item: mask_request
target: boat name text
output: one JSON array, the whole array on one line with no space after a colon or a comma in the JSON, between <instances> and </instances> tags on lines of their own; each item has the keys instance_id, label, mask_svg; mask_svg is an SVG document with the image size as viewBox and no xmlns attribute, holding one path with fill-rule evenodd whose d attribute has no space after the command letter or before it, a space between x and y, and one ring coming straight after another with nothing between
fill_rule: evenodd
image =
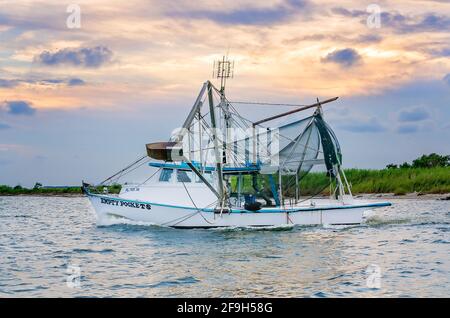
<instances>
[{"instance_id":1,"label":"boat name text","mask_svg":"<svg viewBox=\"0 0 450 318\"><path fill-rule=\"evenodd\" d=\"M144 209L151 210L151 206L150 204L134 202L125 201L109 199L105 198L101 198L101 203L103 204L119 206L122 206L134 208L139 208Z\"/></svg>"}]
</instances>

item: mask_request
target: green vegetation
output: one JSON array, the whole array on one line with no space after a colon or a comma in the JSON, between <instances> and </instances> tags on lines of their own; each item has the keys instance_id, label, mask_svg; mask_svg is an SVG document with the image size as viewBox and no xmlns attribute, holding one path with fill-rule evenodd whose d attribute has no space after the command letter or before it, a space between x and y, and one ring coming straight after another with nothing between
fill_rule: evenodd
<instances>
[{"instance_id":1,"label":"green vegetation","mask_svg":"<svg viewBox=\"0 0 450 318\"><path fill-rule=\"evenodd\" d=\"M450 193L450 155L440 155L432 152L431 154L422 156L412 161L412 163L405 162L399 165L393 164L386 165L386 169L378 170L349 169L344 171L354 194L363 193L393 193L400 195L416 192L424 194L437 194ZM308 188L308 185L314 186L315 179L323 179L323 176L311 174L304 179L305 187Z\"/></svg>"},{"instance_id":2,"label":"green vegetation","mask_svg":"<svg viewBox=\"0 0 450 318\"><path fill-rule=\"evenodd\" d=\"M437 153L432 153L429 155L424 155L412 161L412 163L405 162L399 166L395 164L389 164L385 167L388 169L394 169L401 168L399 169L410 168L423 168L446 167L450 167L450 155L445 156L436 154Z\"/></svg>"},{"instance_id":3,"label":"green vegetation","mask_svg":"<svg viewBox=\"0 0 450 318\"><path fill-rule=\"evenodd\" d=\"M346 169L345 174L351 187L353 194L368 193L392 193L399 195L416 192L423 194L441 194L450 193L450 167L437 167L433 168L420 168L371 170L367 169ZM300 182L300 191L301 195L329 194L330 190L329 183L329 179L325 173L314 172L306 175ZM253 193L251 178L246 176L243 183L243 193ZM265 193L269 194L269 184L267 178L260 178L258 182L259 186L264 189ZM233 191L237 190L237 178L232 178L231 182ZM294 187L285 190L285 196L293 196ZM282 183L286 184L288 180L284 178Z\"/></svg>"},{"instance_id":4,"label":"green vegetation","mask_svg":"<svg viewBox=\"0 0 450 318\"><path fill-rule=\"evenodd\" d=\"M435 153L427 155L423 155L410 163L406 162L400 165L394 164L387 165L385 169L380 170L360 169L348 169L344 171L352 190L353 194L368 193L393 193L397 195L401 195L415 192L423 194L439 194L450 193L450 156L439 155ZM312 172L301 178L299 186L301 195L306 196L320 194L329 194L330 190L330 181L324 172ZM293 177L283 176L284 194L288 197L293 197L295 189L294 184ZM269 184L267 177L260 177L258 181L258 187L263 189L264 193L271 195ZM243 193L253 193L251 177L246 175L243 184ZM231 182L233 191L236 191L237 185L237 178L232 178ZM291 183L290 187L284 186Z\"/></svg>"},{"instance_id":5,"label":"green vegetation","mask_svg":"<svg viewBox=\"0 0 450 318\"><path fill-rule=\"evenodd\" d=\"M415 192L426 194L433 193L437 194L450 193L450 167L437 167L433 168L424 168L392 169L375 170L355 169L349 169L344 171L354 194L363 193L394 193L398 195ZM325 176L323 173L310 173L303 179L302 183L304 189L316 188L318 183L323 183ZM326 188L325 192L329 191Z\"/></svg>"},{"instance_id":6,"label":"green vegetation","mask_svg":"<svg viewBox=\"0 0 450 318\"><path fill-rule=\"evenodd\" d=\"M25 188L19 185L12 187L4 185L0 185L0 195L71 195L82 194L81 187L69 186L71 187L43 187L40 183L36 183L33 188ZM115 184L107 187L109 193L119 193L121 188L120 185ZM102 193L104 188L103 186L99 186L92 189L90 189L94 192Z\"/></svg>"}]
</instances>

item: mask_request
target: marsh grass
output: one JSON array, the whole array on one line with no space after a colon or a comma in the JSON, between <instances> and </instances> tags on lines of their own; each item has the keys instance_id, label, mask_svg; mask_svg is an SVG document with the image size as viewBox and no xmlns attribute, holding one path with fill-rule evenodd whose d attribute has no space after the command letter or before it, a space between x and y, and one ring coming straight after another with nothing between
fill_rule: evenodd
<instances>
[{"instance_id":1,"label":"marsh grass","mask_svg":"<svg viewBox=\"0 0 450 318\"><path fill-rule=\"evenodd\" d=\"M348 181L354 194L363 193L394 193L399 195L416 192L426 194L435 194L450 193L450 167L436 167L434 168L416 168L394 169L373 170L363 169L349 169L345 170ZM324 177L322 173L311 173L303 179L303 185L305 189L312 188Z\"/></svg>"},{"instance_id":2,"label":"marsh grass","mask_svg":"<svg viewBox=\"0 0 450 318\"><path fill-rule=\"evenodd\" d=\"M346 169L345 174L354 194L367 193L392 193L399 195L416 192L424 194L437 194L450 193L450 167L437 167L433 168L415 168L393 169L374 170L364 169ZM323 173L313 172L306 175L300 182L300 191L302 195L327 194L330 192L329 182L329 178ZM251 178L247 175L244 179L243 193L252 193ZM267 178L261 178L259 185L264 188L266 192L270 191ZM237 190L237 182L236 178L232 178L231 182L233 191ZM285 189L287 196L293 195L293 188ZM283 182L287 183L288 179L284 177Z\"/></svg>"}]
</instances>

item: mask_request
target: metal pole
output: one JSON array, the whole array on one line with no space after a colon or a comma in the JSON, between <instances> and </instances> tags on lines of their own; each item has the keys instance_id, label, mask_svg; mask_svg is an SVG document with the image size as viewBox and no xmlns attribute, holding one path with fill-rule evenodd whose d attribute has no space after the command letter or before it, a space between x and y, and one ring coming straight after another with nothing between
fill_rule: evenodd
<instances>
[{"instance_id":1,"label":"metal pole","mask_svg":"<svg viewBox=\"0 0 450 318\"><path fill-rule=\"evenodd\" d=\"M221 197L217 191L214 188L194 166L190 161L186 161L186 163L197 176L204 182L213 193L217 196L220 201Z\"/></svg>"},{"instance_id":2,"label":"metal pole","mask_svg":"<svg viewBox=\"0 0 450 318\"><path fill-rule=\"evenodd\" d=\"M242 175L240 172L238 175L238 196L239 208L241 205L241 199L242 183Z\"/></svg>"},{"instance_id":3,"label":"metal pole","mask_svg":"<svg viewBox=\"0 0 450 318\"><path fill-rule=\"evenodd\" d=\"M200 108L198 111L198 116L199 134L199 161L202 166L203 166L203 159L202 142L202 130L201 115Z\"/></svg>"},{"instance_id":4,"label":"metal pole","mask_svg":"<svg viewBox=\"0 0 450 318\"><path fill-rule=\"evenodd\" d=\"M209 82L205 82L203 85L201 90L191 110L182 127L183 128L189 128L197 113L201 106L202 105L201 100L204 94L206 89L207 89L208 85Z\"/></svg>"},{"instance_id":5,"label":"metal pole","mask_svg":"<svg viewBox=\"0 0 450 318\"><path fill-rule=\"evenodd\" d=\"M281 168L280 166L279 173L279 196L280 206L284 206L284 204L282 194L282 175Z\"/></svg>"},{"instance_id":6,"label":"metal pole","mask_svg":"<svg viewBox=\"0 0 450 318\"><path fill-rule=\"evenodd\" d=\"M282 117L298 112L311 108L318 106L320 106L327 103L332 102L338 99L338 97L336 97L320 102L314 103L314 104L302 107L283 113L267 118L260 120L252 124L255 126L268 121L276 119Z\"/></svg>"},{"instance_id":7,"label":"metal pole","mask_svg":"<svg viewBox=\"0 0 450 318\"><path fill-rule=\"evenodd\" d=\"M256 165L256 129L255 125L253 125L252 130L253 138L252 136L253 144L253 149L252 153L253 151L252 158L253 156L252 160L255 165Z\"/></svg>"},{"instance_id":8,"label":"metal pole","mask_svg":"<svg viewBox=\"0 0 450 318\"><path fill-rule=\"evenodd\" d=\"M217 133L216 129L217 127L216 122L214 105L212 91L212 85L208 80L208 97L209 103L210 113L212 128L212 132L214 144L215 153L216 161L216 167L218 178L218 184L220 199L223 199L224 195L223 181L222 164L222 158L218 148Z\"/></svg>"}]
</instances>

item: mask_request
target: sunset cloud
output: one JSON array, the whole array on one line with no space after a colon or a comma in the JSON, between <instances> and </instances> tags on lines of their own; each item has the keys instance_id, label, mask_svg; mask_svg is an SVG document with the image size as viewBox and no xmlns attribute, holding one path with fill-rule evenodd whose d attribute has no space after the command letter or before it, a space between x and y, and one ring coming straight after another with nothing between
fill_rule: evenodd
<instances>
[{"instance_id":1,"label":"sunset cloud","mask_svg":"<svg viewBox=\"0 0 450 318\"><path fill-rule=\"evenodd\" d=\"M5 101L0 105L5 108L8 114L16 116L17 115L26 115L28 116L33 115L36 111L36 109L32 107L30 103L25 101L17 100L15 101Z\"/></svg>"},{"instance_id":2,"label":"sunset cloud","mask_svg":"<svg viewBox=\"0 0 450 318\"><path fill-rule=\"evenodd\" d=\"M66 48L53 52L45 51L41 53L35 57L35 61L49 66L56 65L70 65L79 67L96 68L101 66L106 63L110 62L112 58L112 51L106 47L102 46L98 46L91 48L87 47L77 48Z\"/></svg>"},{"instance_id":3,"label":"sunset cloud","mask_svg":"<svg viewBox=\"0 0 450 318\"><path fill-rule=\"evenodd\" d=\"M11 128L11 126L5 123L0 122L0 130L7 129Z\"/></svg>"},{"instance_id":4,"label":"sunset cloud","mask_svg":"<svg viewBox=\"0 0 450 318\"><path fill-rule=\"evenodd\" d=\"M386 131L386 128L381 125L376 118L371 118L367 121L356 121L338 125L338 127L344 130L349 131L355 133L377 133Z\"/></svg>"},{"instance_id":5,"label":"sunset cloud","mask_svg":"<svg viewBox=\"0 0 450 318\"><path fill-rule=\"evenodd\" d=\"M282 23L287 19L291 17L300 11L306 9L309 4L309 2L305 0L285 0L268 7L261 7L257 8L253 7L241 8L236 8L229 11L205 10L207 9L189 11L181 10L169 15L177 17L201 19L207 19L219 23L235 25L257 25L278 24Z\"/></svg>"},{"instance_id":6,"label":"sunset cloud","mask_svg":"<svg viewBox=\"0 0 450 318\"><path fill-rule=\"evenodd\" d=\"M346 67L350 67L356 64L361 61L361 57L357 51L353 49L349 48L345 48L347 49L337 50L327 54L322 60L324 62L332 62L340 65Z\"/></svg>"},{"instance_id":7,"label":"sunset cloud","mask_svg":"<svg viewBox=\"0 0 450 318\"><path fill-rule=\"evenodd\" d=\"M212 77L212 63L226 54L235 62L234 78L227 82L227 97L231 100L263 101L308 104L316 100L339 96L339 100L324 110L339 137L344 136L343 147L361 160L355 164L371 167L377 154L384 153L398 157L385 159L391 162L415 158L414 148L409 142L411 134L415 134L414 146L421 145L420 151L450 152L448 123L450 119L450 58L450 7L447 1L403 0L378 2L381 12L379 29L367 23L371 13L366 3L355 0L277 0L255 1L198 0L158 1L130 0L126 2L102 0L76 0L81 9L81 28L68 28L66 22L69 15L66 11L68 3L44 0L3 0L0 16L0 143L28 143L48 154L48 163L57 164L63 159L75 166L81 164L62 153L56 145L70 141L75 153L87 152L88 140L97 144L91 145L90 154L98 152L98 166L114 170L113 162L104 163L104 156L124 162L151 137L163 138L182 122L203 82L207 80L218 81ZM251 116L270 114L266 108L240 107ZM339 117L332 111L343 107L349 112ZM435 138L426 125L441 129ZM359 150L366 145L370 136L371 147L361 155ZM102 136L100 150L98 141L93 136ZM55 169L55 179L63 174ZM86 166L72 171L87 171Z\"/></svg>"},{"instance_id":8,"label":"sunset cloud","mask_svg":"<svg viewBox=\"0 0 450 318\"><path fill-rule=\"evenodd\" d=\"M70 79L69 79L67 84L70 86L75 86L84 85L86 84L84 80L77 78L72 78Z\"/></svg>"},{"instance_id":9,"label":"sunset cloud","mask_svg":"<svg viewBox=\"0 0 450 318\"><path fill-rule=\"evenodd\" d=\"M346 1L338 7L334 1L273 0L258 2L244 0L239 2L201 1L195 5L189 1L178 1L176 7L167 2L132 0L129 6L105 1L80 1L82 24L81 29L67 29L65 22L64 5L52 3L37 11L35 2L22 0L18 2L10 2L9 9L0 18L0 24L7 28L0 30L3 66L12 76L0 79L0 88L7 99L19 98L32 101L37 108L46 107L74 108L89 105L127 105L130 97L139 102L146 100L169 100L188 94L210 76L213 61L228 51L236 66L236 76L232 83L234 94L246 94L252 88L259 89L263 95L270 90L287 97L375 94L405 84L416 79L442 79L450 70L450 61L444 59L450 38L445 28L450 11L443 3L438 2L428 6L426 12L414 1L400 1L393 5L382 4L381 29L371 29L366 24L368 11L356 1ZM30 70L44 78L60 80L68 77L79 78L85 83L67 80L50 91L45 85L37 85L24 78ZM76 96L63 86L69 86L77 90ZM179 75L189 73L189 82ZM96 94L102 94L102 100L99 104ZM34 98L38 89L40 98Z\"/></svg>"},{"instance_id":10,"label":"sunset cloud","mask_svg":"<svg viewBox=\"0 0 450 318\"><path fill-rule=\"evenodd\" d=\"M409 109L405 109L401 111L400 110L399 116L398 118L400 122L416 122L425 120L431 117L429 113L425 108L421 107L417 107L415 108Z\"/></svg>"},{"instance_id":11,"label":"sunset cloud","mask_svg":"<svg viewBox=\"0 0 450 318\"><path fill-rule=\"evenodd\" d=\"M0 79L0 88L11 88L16 87L19 83L18 81L14 80Z\"/></svg>"}]
</instances>

